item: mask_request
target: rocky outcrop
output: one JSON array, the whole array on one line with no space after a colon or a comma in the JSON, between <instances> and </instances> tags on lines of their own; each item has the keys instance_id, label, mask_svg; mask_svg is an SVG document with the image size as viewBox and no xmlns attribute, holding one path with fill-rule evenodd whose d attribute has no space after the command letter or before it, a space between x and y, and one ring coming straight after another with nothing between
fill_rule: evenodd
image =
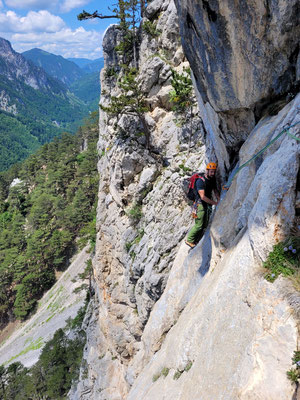
<instances>
[{"instance_id":1,"label":"rocky outcrop","mask_svg":"<svg viewBox=\"0 0 300 400\"><path fill-rule=\"evenodd\" d=\"M119 120L102 111L100 120L99 161L100 183L99 190L97 251L94 265L98 303L94 311L85 354L86 368L77 391L73 392L71 399L142 400L152 399L209 400L214 399L237 400L292 399L294 389L286 377L297 342L297 320L293 315L281 278L271 285L264 278L260 267L275 243L283 239L295 223L296 184L299 167L299 143L285 134L264 153L240 172L214 212L210 228L196 248L190 252L183 239L190 225L188 204L185 200L181 186L187 174L204 166L207 159L219 161L220 180L224 183L237 161L241 164L252 157L286 126L299 122L299 98L287 97L287 93L296 89L296 35L298 28L294 20L295 2L283 5L276 11L275 4L268 2L263 6L212 1L177 2L183 47L191 65L199 113L194 119L192 138L187 126L176 124L169 100L171 67L180 71L187 65L178 38L178 20L173 0L152 0L147 7L144 20L153 22L160 35L155 37L143 33L139 51L139 82L150 109L145 118L150 132L150 145L148 149L139 119L125 114ZM120 94L116 79L122 74L116 49L120 34L119 27L113 26L107 32L103 42L105 65L102 75L102 106L108 106L112 97Z\"/></svg>"},{"instance_id":2,"label":"rocky outcrop","mask_svg":"<svg viewBox=\"0 0 300 400\"><path fill-rule=\"evenodd\" d=\"M140 85L150 109L145 118L150 134L150 148L147 149L145 136L141 134L143 128L138 118L125 114L119 120L102 111L100 121L99 160L100 183L99 190L97 251L95 265L95 277L99 295L99 306L94 317L98 327L97 339L92 335L97 342L100 360L94 363L95 355L87 348L88 375L82 384L81 393L74 394L74 398L85 398L82 392L86 390L92 398L101 389L101 397L125 399L130 388L126 378L127 365L138 351L142 334L153 306L163 293L174 259L190 223L190 210L181 185L187 171L196 170L204 159L204 149L201 140L203 133L199 117L195 116L192 122L192 135L189 125L176 123L176 116L171 110L169 95L171 88L171 68L180 71L188 65L181 50L175 4L168 1L151 3L151 18L160 34L155 38L143 31L139 54L139 75ZM120 71L118 55L115 50L120 34L119 26L109 27L103 41L105 67L101 73L101 106L109 105L111 96L119 93L117 78ZM107 372L99 374L99 370Z\"/></svg>"},{"instance_id":3,"label":"rocky outcrop","mask_svg":"<svg viewBox=\"0 0 300 400\"><path fill-rule=\"evenodd\" d=\"M9 94L7 94L3 89L0 93L0 109L9 113L11 113L14 115L16 115L18 113L17 109L16 104L11 104L11 100Z\"/></svg>"}]
</instances>

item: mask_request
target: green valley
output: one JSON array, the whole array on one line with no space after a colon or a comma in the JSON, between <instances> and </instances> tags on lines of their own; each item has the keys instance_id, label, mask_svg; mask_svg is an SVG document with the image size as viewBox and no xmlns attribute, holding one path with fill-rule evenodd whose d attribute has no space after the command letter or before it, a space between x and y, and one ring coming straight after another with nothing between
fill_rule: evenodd
<instances>
[{"instance_id":1,"label":"green valley","mask_svg":"<svg viewBox=\"0 0 300 400\"><path fill-rule=\"evenodd\" d=\"M97 72L93 72L85 75L81 78L73 83L70 87L70 91L77 97L87 104L90 110L94 110L98 108L99 101L100 95L100 74L97 70Z\"/></svg>"}]
</instances>

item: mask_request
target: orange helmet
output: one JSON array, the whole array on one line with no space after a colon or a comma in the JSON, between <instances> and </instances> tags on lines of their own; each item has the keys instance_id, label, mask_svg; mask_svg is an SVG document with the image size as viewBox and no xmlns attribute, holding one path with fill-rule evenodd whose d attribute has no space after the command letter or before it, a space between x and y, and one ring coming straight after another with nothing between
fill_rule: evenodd
<instances>
[{"instance_id":1,"label":"orange helmet","mask_svg":"<svg viewBox=\"0 0 300 400\"><path fill-rule=\"evenodd\" d=\"M211 162L207 164L206 169L211 170L216 170L217 168L217 164L212 162Z\"/></svg>"}]
</instances>

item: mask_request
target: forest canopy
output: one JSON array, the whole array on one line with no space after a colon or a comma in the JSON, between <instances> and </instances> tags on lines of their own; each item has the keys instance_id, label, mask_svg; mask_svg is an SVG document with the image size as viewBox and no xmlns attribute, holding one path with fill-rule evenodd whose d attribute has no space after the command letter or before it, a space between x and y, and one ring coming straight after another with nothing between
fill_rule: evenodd
<instances>
[{"instance_id":1,"label":"forest canopy","mask_svg":"<svg viewBox=\"0 0 300 400\"><path fill-rule=\"evenodd\" d=\"M98 182L96 145L98 137L98 113L94 112L90 116L84 126L80 127L75 135L64 133L61 138L43 146L25 161L0 174L0 326L15 318L24 320L34 309L38 300L55 282L55 272L66 268L70 257L77 247L94 240L97 190Z\"/></svg>"}]
</instances>

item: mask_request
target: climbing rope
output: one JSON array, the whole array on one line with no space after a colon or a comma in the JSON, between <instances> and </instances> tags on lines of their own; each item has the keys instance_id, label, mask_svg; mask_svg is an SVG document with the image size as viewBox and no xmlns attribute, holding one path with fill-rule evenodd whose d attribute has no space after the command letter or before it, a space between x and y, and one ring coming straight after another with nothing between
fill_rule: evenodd
<instances>
[{"instance_id":1,"label":"climbing rope","mask_svg":"<svg viewBox=\"0 0 300 400\"><path fill-rule=\"evenodd\" d=\"M279 134L257 153L251 158L239 167L229 179L226 185L222 186L224 190L228 190L234 178L240 171L242 169L258 157L263 153L277 140L284 134L282 133L287 133L289 136L298 141L300 141L300 138L297 137L293 135L289 132L289 129L300 123L300 121L298 121L298 122L283 129Z\"/></svg>"}]
</instances>

